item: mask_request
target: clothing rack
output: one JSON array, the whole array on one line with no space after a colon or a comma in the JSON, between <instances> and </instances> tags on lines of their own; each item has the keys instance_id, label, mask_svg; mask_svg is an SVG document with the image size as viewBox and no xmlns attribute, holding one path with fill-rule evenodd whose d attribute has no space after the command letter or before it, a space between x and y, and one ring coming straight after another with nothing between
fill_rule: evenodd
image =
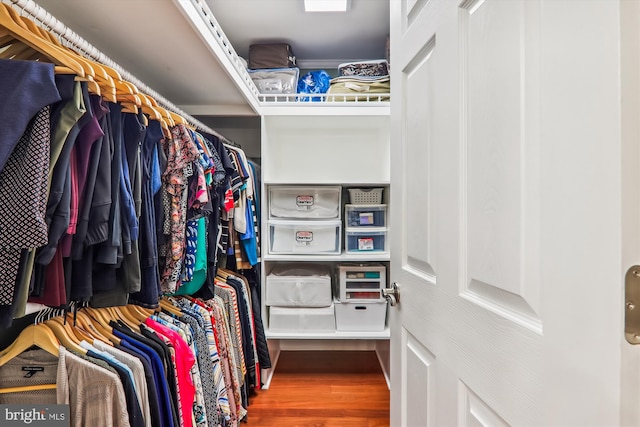
<instances>
[{"instance_id":1,"label":"clothing rack","mask_svg":"<svg viewBox=\"0 0 640 427\"><path fill-rule=\"evenodd\" d=\"M196 128L219 138L226 144L238 147L240 146L233 142L185 112L181 109L144 83L72 30L39 5L33 0L0 0L15 7L22 15L26 15L48 31L58 36L62 43L84 56L114 69L121 75L123 79L133 84L142 92L153 98L164 108L181 116Z\"/></svg>"}]
</instances>

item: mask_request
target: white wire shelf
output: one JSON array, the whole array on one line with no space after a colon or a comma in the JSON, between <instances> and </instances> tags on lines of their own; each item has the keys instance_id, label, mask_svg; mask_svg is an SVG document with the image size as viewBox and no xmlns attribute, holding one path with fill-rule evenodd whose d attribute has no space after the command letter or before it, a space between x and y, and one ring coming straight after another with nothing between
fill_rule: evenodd
<instances>
[{"instance_id":1,"label":"white wire shelf","mask_svg":"<svg viewBox=\"0 0 640 427\"><path fill-rule=\"evenodd\" d=\"M348 106L359 105L370 106L374 104L382 103L389 104L391 94L387 93L323 93L313 94L305 93L292 93L288 94L258 94L259 101L263 103L276 103L280 105L298 106L302 105L309 106L316 106L321 104L331 106Z\"/></svg>"}]
</instances>

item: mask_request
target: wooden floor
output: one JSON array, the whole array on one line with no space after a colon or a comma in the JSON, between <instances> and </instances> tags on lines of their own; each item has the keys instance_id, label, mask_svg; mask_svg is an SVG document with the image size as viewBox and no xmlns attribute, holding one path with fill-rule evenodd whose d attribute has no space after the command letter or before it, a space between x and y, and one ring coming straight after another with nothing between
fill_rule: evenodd
<instances>
[{"instance_id":1,"label":"wooden floor","mask_svg":"<svg viewBox=\"0 0 640 427\"><path fill-rule=\"evenodd\" d=\"M389 390L374 351L283 351L280 356L269 390L260 390L250 399L249 412L246 425L252 427L389 427Z\"/></svg>"}]
</instances>

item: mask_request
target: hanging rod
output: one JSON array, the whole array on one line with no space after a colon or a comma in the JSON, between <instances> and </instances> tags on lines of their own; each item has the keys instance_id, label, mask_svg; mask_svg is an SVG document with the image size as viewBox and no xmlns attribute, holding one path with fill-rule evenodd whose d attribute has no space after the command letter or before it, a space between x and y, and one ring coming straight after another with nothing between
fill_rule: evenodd
<instances>
[{"instance_id":1,"label":"hanging rod","mask_svg":"<svg viewBox=\"0 0 640 427\"><path fill-rule=\"evenodd\" d=\"M26 14L41 26L47 30L57 35L61 40L82 55L114 69L120 74L123 79L135 85L138 90L155 99L162 107L175 113L181 116L197 128L204 132L211 134L219 138L224 142L237 147L239 146L228 139L185 112L181 109L144 83L76 33L34 1L35 0L10 0L13 6L20 9L20 13Z\"/></svg>"}]
</instances>

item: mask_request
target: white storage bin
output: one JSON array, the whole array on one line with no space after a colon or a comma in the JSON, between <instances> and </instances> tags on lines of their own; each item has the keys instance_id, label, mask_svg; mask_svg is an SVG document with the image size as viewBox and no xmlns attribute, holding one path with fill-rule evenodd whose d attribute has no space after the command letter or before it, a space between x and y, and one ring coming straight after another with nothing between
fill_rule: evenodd
<instances>
[{"instance_id":1,"label":"white storage bin","mask_svg":"<svg viewBox=\"0 0 640 427\"><path fill-rule=\"evenodd\" d=\"M347 253L387 253L387 228L361 228L345 228L345 249Z\"/></svg>"},{"instance_id":2,"label":"white storage bin","mask_svg":"<svg viewBox=\"0 0 640 427\"><path fill-rule=\"evenodd\" d=\"M271 254L339 254L341 245L340 239L341 235L341 220L327 221L274 221L268 221L269 233L269 249Z\"/></svg>"},{"instance_id":3,"label":"white storage bin","mask_svg":"<svg viewBox=\"0 0 640 427\"><path fill-rule=\"evenodd\" d=\"M381 294L382 289L386 288L386 266L378 264L362 264L356 265L347 264L338 266L338 289L339 301L344 302L377 301L385 301Z\"/></svg>"},{"instance_id":4,"label":"white storage bin","mask_svg":"<svg viewBox=\"0 0 640 427\"><path fill-rule=\"evenodd\" d=\"M286 307L329 307L332 303L331 276L329 267L316 264L295 264L277 265L266 277L266 305Z\"/></svg>"},{"instance_id":5,"label":"white storage bin","mask_svg":"<svg viewBox=\"0 0 640 427\"><path fill-rule=\"evenodd\" d=\"M269 219L339 219L341 210L341 186L318 186L314 187L306 186L269 186Z\"/></svg>"},{"instance_id":6,"label":"white storage bin","mask_svg":"<svg viewBox=\"0 0 640 427\"><path fill-rule=\"evenodd\" d=\"M359 302L355 303L347 302L335 302L336 329L339 331L383 331L385 328L387 304L385 300L381 302Z\"/></svg>"},{"instance_id":7,"label":"white storage bin","mask_svg":"<svg viewBox=\"0 0 640 427\"><path fill-rule=\"evenodd\" d=\"M345 227L386 227L387 223L387 204L356 205L352 204L347 204L345 207Z\"/></svg>"},{"instance_id":8,"label":"white storage bin","mask_svg":"<svg viewBox=\"0 0 640 427\"><path fill-rule=\"evenodd\" d=\"M314 308L282 307L269 307L269 330L275 332L302 332L306 331L319 332L335 332L335 316L334 303L328 307Z\"/></svg>"},{"instance_id":9,"label":"white storage bin","mask_svg":"<svg viewBox=\"0 0 640 427\"><path fill-rule=\"evenodd\" d=\"M383 188L350 188L348 190L351 204L378 204L382 203Z\"/></svg>"}]
</instances>

